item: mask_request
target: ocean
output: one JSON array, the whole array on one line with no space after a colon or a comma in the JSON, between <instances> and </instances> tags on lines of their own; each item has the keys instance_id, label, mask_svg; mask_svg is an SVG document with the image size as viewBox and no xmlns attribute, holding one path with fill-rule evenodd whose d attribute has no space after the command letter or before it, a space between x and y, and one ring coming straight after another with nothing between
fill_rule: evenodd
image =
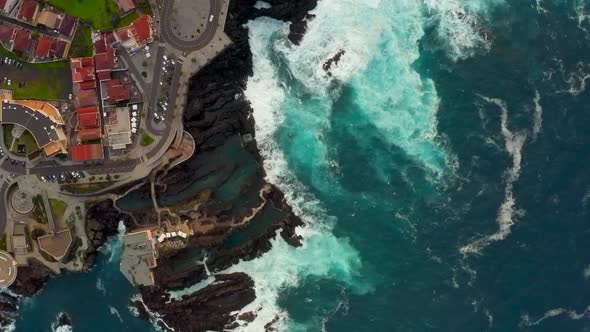
<instances>
[{"instance_id":1,"label":"ocean","mask_svg":"<svg viewBox=\"0 0 590 332\"><path fill-rule=\"evenodd\" d=\"M257 299L242 311L257 311L257 319L238 330L262 331L265 324L277 316L276 328L288 331L590 331L590 174L586 169L590 161L590 97L585 85L590 76L590 0L320 0L299 47L287 41L288 23L261 17L247 23L255 70L244 91L254 110L257 138L268 180L278 186L306 225L297 231L305 238L303 248L290 247L278 236L267 255L233 266L227 272L244 271L254 278ZM110 331L150 329L132 317L123 299L135 293L123 277L112 274L118 265L107 269L110 256L105 254L90 274L53 279L41 294L23 305L16 331L44 331L59 311L70 311L87 303L87 309L72 313L74 330L99 331L81 324L95 313ZM345 53L326 73L322 65L341 50ZM88 300L100 291L96 282L101 279L108 295ZM125 316L124 323L107 309L111 306ZM78 300L57 301L64 292Z\"/></svg>"}]
</instances>

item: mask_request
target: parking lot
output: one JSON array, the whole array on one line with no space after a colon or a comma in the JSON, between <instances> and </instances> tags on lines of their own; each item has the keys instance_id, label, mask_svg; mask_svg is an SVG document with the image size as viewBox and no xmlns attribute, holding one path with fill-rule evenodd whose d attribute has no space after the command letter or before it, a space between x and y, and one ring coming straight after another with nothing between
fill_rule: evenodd
<instances>
[{"instance_id":1,"label":"parking lot","mask_svg":"<svg viewBox=\"0 0 590 332\"><path fill-rule=\"evenodd\" d=\"M176 68L176 61L170 57L164 55L162 66L162 72L161 79L158 83L160 87L159 91L160 91L159 97L157 101L156 106L153 112L154 121L157 123L165 120L167 115L168 110L171 109L171 103L169 99L170 91L172 83L174 76L174 72Z\"/></svg>"}]
</instances>

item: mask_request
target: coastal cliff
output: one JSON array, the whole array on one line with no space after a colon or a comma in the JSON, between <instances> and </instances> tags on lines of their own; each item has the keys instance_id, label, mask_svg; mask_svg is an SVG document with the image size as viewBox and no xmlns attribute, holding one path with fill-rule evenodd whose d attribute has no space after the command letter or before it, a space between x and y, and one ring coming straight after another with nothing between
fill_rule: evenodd
<instances>
[{"instance_id":1,"label":"coastal cliff","mask_svg":"<svg viewBox=\"0 0 590 332\"><path fill-rule=\"evenodd\" d=\"M289 244L299 247L301 239L295 234L295 228L302 223L285 201L283 193L277 188L265 182L262 160L255 142L255 125L250 104L243 95L248 77L252 75L252 54L249 47L248 31L244 24L257 17L265 16L292 22L289 38L295 44L300 41L306 28L306 20L311 19L308 12L316 6L316 0L304 1L289 1L283 0L267 1L272 7L258 9L254 7L256 1L231 1L225 31L234 43L193 77L190 82L188 104L184 114L184 128L195 138L197 149L193 157L172 170L159 181L159 195L164 204L168 195L181 195L199 188L200 194L208 190L206 202L200 201L198 211L180 215L187 218L194 215L211 217L216 228L191 242L189 247L161 260L155 270L156 286L140 288L143 302L135 301L131 303L140 313L153 312L165 322L162 327L169 326L178 331L194 331L217 330L235 327L236 320L248 321L254 318L254 312L239 318L230 314L238 311L255 299L254 282L245 274L215 274L216 281L194 293L168 303L167 291L187 287L208 278L207 269L211 274L221 271L240 261L256 258L271 249L271 240L278 233ZM261 197L267 201L260 211L244 226L232 227L261 202ZM183 262L201 259L207 264L193 264L191 268L178 269ZM248 174L243 181L235 181L236 174ZM199 256L197 248L206 251L205 257ZM230 238L236 233L241 236L237 240ZM262 195L265 187L269 189Z\"/></svg>"}]
</instances>

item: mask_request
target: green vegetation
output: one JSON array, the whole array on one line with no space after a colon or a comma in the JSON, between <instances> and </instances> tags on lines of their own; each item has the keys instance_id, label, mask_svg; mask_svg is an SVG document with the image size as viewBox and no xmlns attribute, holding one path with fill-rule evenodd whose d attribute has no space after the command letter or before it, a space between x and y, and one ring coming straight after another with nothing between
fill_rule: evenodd
<instances>
[{"instance_id":1,"label":"green vegetation","mask_svg":"<svg viewBox=\"0 0 590 332\"><path fill-rule=\"evenodd\" d=\"M153 137L145 133L142 133L140 144L143 146L148 146L152 144L155 140Z\"/></svg>"},{"instance_id":2,"label":"green vegetation","mask_svg":"<svg viewBox=\"0 0 590 332\"><path fill-rule=\"evenodd\" d=\"M35 206L35 208L32 214L33 219L40 223L47 223L47 218L43 202L42 197L41 195L37 195L33 197L33 202Z\"/></svg>"},{"instance_id":3,"label":"green vegetation","mask_svg":"<svg viewBox=\"0 0 590 332\"><path fill-rule=\"evenodd\" d=\"M139 17L139 14L135 11L132 12L120 18L116 24L116 27L119 28L129 26L133 21Z\"/></svg>"},{"instance_id":4,"label":"green vegetation","mask_svg":"<svg viewBox=\"0 0 590 332\"><path fill-rule=\"evenodd\" d=\"M7 250L6 238L6 234L2 233L0 233L0 250Z\"/></svg>"},{"instance_id":5,"label":"green vegetation","mask_svg":"<svg viewBox=\"0 0 590 332\"><path fill-rule=\"evenodd\" d=\"M13 146L12 144L12 149L9 151L14 154L20 156L24 156L31 152L35 151L39 148L32 134L27 130L24 131L20 138L14 138L12 131L15 125L9 124L5 124L3 127L3 137L5 145L9 150L14 139L15 141ZM18 145L26 145L26 153L18 153Z\"/></svg>"},{"instance_id":6,"label":"green vegetation","mask_svg":"<svg viewBox=\"0 0 590 332\"><path fill-rule=\"evenodd\" d=\"M18 71L18 78L10 77L12 83L10 86L2 81L0 83L0 88L9 89L13 91L13 97L16 99L30 99L53 100L59 99L63 91L62 83L70 80L69 60L65 60L53 62L39 63L31 63L25 62L15 54L7 50L0 43L0 55L23 62L22 70Z\"/></svg>"},{"instance_id":7,"label":"green vegetation","mask_svg":"<svg viewBox=\"0 0 590 332\"><path fill-rule=\"evenodd\" d=\"M113 28L113 23L118 19L118 7L113 0L47 0L47 3L62 10L71 15L79 18L90 23L95 29L102 30L108 30Z\"/></svg>"},{"instance_id":8,"label":"green vegetation","mask_svg":"<svg viewBox=\"0 0 590 332\"><path fill-rule=\"evenodd\" d=\"M153 15L152 10L150 4L148 0L137 0L136 2L136 6L138 10L144 14L151 15Z\"/></svg>"},{"instance_id":9,"label":"green vegetation","mask_svg":"<svg viewBox=\"0 0 590 332\"><path fill-rule=\"evenodd\" d=\"M65 202L58 199L56 199L50 198L49 201L53 215L56 220L56 222L62 219L68 206Z\"/></svg>"},{"instance_id":10,"label":"green vegetation","mask_svg":"<svg viewBox=\"0 0 590 332\"><path fill-rule=\"evenodd\" d=\"M36 228L32 230L30 235L32 239L32 240L37 241L38 238L46 234L46 231L42 229L38 228Z\"/></svg>"},{"instance_id":11,"label":"green vegetation","mask_svg":"<svg viewBox=\"0 0 590 332\"><path fill-rule=\"evenodd\" d=\"M93 193L100 190L110 187L114 182L98 182L100 183L77 184L67 184L60 186L60 190L69 192L75 194L86 194Z\"/></svg>"},{"instance_id":12,"label":"green vegetation","mask_svg":"<svg viewBox=\"0 0 590 332\"><path fill-rule=\"evenodd\" d=\"M70 57L87 57L92 56L93 52L93 46L92 44L90 27L84 24L80 24L75 35L71 45L70 52Z\"/></svg>"}]
</instances>

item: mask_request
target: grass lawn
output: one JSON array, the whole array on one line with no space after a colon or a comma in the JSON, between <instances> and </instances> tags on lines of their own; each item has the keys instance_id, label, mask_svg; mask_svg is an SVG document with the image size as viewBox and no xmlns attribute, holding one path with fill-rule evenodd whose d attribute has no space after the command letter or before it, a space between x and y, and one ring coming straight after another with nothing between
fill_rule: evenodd
<instances>
[{"instance_id":1,"label":"grass lawn","mask_svg":"<svg viewBox=\"0 0 590 332\"><path fill-rule=\"evenodd\" d=\"M15 125L10 124L7 124L3 125L3 133L4 145L5 145L7 149L9 149L13 139L12 130L14 126Z\"/></svg>"},{"instance_id":2,"label":"grass lawn","mask_svg":"<svg viewBox=\"0 0 590 332\"><path fill-rule=\"evenodd\" d=\"M48 3L55 7L59 8L69 14L77 17L92 24L95 29L105 31L113 28L113 22L116 22L119 15L118 10L119 10L114 0L47 0Z\"/></svg>"},{"instance_id":3,"label":"grass lawn","mask_svg":"<svg viewBox=\"0 0 590 332\"><path fill-rule=\"evenodd\" d=\"M68 206L65 202L58 199L56 199L50 198L49 201L53 215L56 220L56 222L62 219Z\"/></svg>"},{"instance_id":4,"label":"grass lawn","mask_svg":"<svg viewBox=\"0 0 590 332\"><path fill-rule=\"evenodd\" d=\"M26 155L39 149L39 148L32 134L27 130L25 130L21 136L20 138L16 139L15 143L11 152L16 155L21 156L26 156ZM26 153L18 153L18 145L25 145L26 149Z\"/></svg>"},{"instance_id":5,"label":"grass lawn","mask_svg":"<svg viewBox=\"0 0 590 332\"><path fill-rule=\"evenodd\" d=\"M139 17L139 14L135 11L134 11L119 19L116 25L117 28L129 26L133 21Z\"/></svg>"},{"instance_id":6,"label":"grass lawn","mask_svg":"<svg viewBox=\"0 0 590 332\"><path fill-rule=\"evenodd\" d=\"M155 140L153 137L145 133L142 134L142 135L140 144L143 146L148 146L152 144Z\"/></svg>"},{"instance_id":7,"label":"grass lawn","mask_svg":"<svg viewBox=\"0 0 590 332\"><path fill-rule=\"evenodd\" d=\"M91 38L91 32L90 27L84 24L80 24L75 35L71 45L70 52L70 57L88 57L93 55L93 46Z\"/></svg>"},{"instance_id":8,"label":"grass lawn","mask_svg":"<svg viewBox=\"0 0 590 332\"><path fill-rule=\"evenodd\" d=\"M77 184L67 184L60 186L60 190L65 191L76 194L82 194L93 193L100 190L111 186L114 182L101 182L97 183Z\"/></svg>"},{"instance_id":9,"label":"grass lawn","mask_svg":"<svg viewBox=\"0 0 590 332\"><path fill-rule=\"evenodd\" d=\"M136 2L137 6L136 6L143 14L152 15L153 15L151 7L148 0L137 0Z\"/></svg>"},{"instance_id":10,"label":"grass lawn","mask_svg":"<svg viewBox=\"0 0 590 332\"><path fill-rule=\"evenodd\" d=\"M70 81L71 73L68 60L32 64L32 63L23 62L23 69L17 69L11 65L11 67L3 66L1 80L5 75L13 82L9 87L7 83L0 84L0 88L4 88L12 90L14 99L24 99L28 98L46 100L64 99L64 95L70 92L63 93L65 88L64 83ZM13 59L20 60L17 55L7 50L0 44L0 56L5 56ZM19 86L19 83L24 83L24 86ZM8 68L5 73L4 68Z\"/></svg>"}]
</instances>

